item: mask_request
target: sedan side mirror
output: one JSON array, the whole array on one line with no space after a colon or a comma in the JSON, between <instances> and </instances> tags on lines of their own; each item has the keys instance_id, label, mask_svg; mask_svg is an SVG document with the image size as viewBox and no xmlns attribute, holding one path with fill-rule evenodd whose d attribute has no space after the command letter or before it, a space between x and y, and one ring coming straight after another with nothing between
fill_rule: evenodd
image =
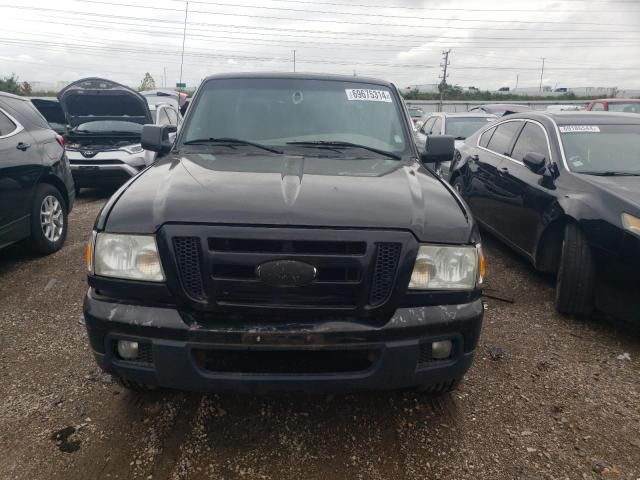
<instances>
[{"instance_id":1,"label":"sedan side mirror","mask_svg":"<svg viewBox=\"0 0 640 480\"><path fill-rule=\"evenodd\" d=\"M455 149L454 146L454 137L450 135L427 135L425 150L420 157L421 163L435 163L448 162L453 159Z\"/></svg>"},{"instance_id":2,"label":"sedan side mirror","mask_svg":"<svg viewBox=\"0 0 640 480\"><path fill-rule=\"evenodd\" d=\"M177 132L177 127L172 125L164 125L160 126L156 125L144 125L142 130L141 143L143 149L163 154L168 153L171 149L173 145L173 141L170 137L170 134Z\"/></svg>"},{"instance_id":3,"label":"sedan side mirror","mask_svg":"<svg viewBox=\"0 0 640 480\"><path fill-rule=\"evenodd\" d=\"M527 152L523 158L523 162L528 169L537 174L543 174L545 170L546 166L546 157L538 153L532 152Z\"/></svg>"}]
</instances>

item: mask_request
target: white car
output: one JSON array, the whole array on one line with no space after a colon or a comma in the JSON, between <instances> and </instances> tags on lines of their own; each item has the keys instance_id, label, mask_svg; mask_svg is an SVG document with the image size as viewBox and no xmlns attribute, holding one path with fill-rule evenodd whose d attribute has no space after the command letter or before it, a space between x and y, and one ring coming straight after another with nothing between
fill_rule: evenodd
<instances>
[{"instance_id":1,"label":"white car","mask_svg":"<svg viewBox=\"0 0 640 480\"><path fill-rule=\"evenodd\" d=\"M434 112L423 118L414 135L416 143L420 151L424 151L427 139L427 135L450 135L454 137L456 151L464 140L498 116L490 114L475 112L451 113L441 112ZM443 162L438 165L437 170L444 178L448 178L450 165L451 162Z\"/></svg>"},{"instance_id":2,"label":"white car","mask_svg":"<svg viewBox=\"0 0 640 480\"><path fill-rule=\"evenodd\" d=\"M151 107L144 96L126 86L102 78L87 78L74 82L59 92L58 99L67 120L68 130L65 136L67 153L77 191L86 187L103 187L112 188L120 185L136 175L155 160L155 154L144 150L139 143L143 124L172 125L179 126L180 116L176 108L169 104L158 104Z\"/></svg>"}]
</instances>

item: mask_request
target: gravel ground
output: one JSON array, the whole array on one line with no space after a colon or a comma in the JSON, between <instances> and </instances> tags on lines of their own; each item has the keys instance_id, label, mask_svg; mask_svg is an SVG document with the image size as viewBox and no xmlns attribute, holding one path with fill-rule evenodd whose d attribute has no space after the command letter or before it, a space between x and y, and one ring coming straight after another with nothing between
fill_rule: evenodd
<instances>
[{"instance_id":1,"label":"gravel ground","mask_svg":"<svg viewBox=\"0 0 640 480\"><path fill-rule=\"evenodd\" d=\"M553 308L553 281L532 271L528 265L491 239L485 239L489 260L489 293L515 299L514 304L489 298L485 324L476 360L463 385L454 394L432 397L405 391L332 396L284 396L262 397L203 395L168 392L140 395L125 391L97 369L88 348L86 334L80 320L85 281L82 261L83 243L105 198L91 192L81 197L71 217L72 228L64 249L48 258L34 258L16 246L0 251L0 414L0 479L9 479L311 479L631 479L640 479L640 343L638 334L595 319L586 323L558 315Z\"/></svg>"}]
</instances>

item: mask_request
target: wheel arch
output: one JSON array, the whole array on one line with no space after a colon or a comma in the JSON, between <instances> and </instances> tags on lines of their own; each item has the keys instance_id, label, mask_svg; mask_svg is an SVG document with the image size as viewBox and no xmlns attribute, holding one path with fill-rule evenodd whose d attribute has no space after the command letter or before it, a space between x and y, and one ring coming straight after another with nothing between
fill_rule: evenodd
<instances>
[{"instance_id":1,"label":"wheel arch","mask_svg":"<svg viewBox=\"0 0 640 480\"><path fill-rule=\"evenodd\" d=\"M60 193L64 201L67 212L69 211L69 199L68 192L66 186L63 181L53 174L49 174L42 177L38 182L38 184L48 184L56 188Z\"/></svg>"}]
</instances>

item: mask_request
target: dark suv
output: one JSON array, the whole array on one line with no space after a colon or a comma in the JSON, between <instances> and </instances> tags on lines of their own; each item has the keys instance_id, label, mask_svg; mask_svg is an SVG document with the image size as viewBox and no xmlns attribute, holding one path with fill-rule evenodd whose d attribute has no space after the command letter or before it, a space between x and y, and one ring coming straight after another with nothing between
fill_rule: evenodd
<instances>
[{"instance_id":1,"label":"dark suv","mask_svg":"<svg viewBox=\"0 0 640 480\"><path fill-rule=\"evenodd\" d=\"M27 99L5 93L0 93L0 247L24 240L33 251L40 254L49 254L61 248L65 240L67 231L67 216L73 205L75 197L74 187L69 165L63 145L63 139L51 129L44 118Z\"/></svg>"},{"instance_id":2,"label":"dark suv","mask_svg":"<svg viewBox=\"0 0 640 480\"><path fill-rule=\"evenodd\" d=\"M169 387L190 390L237 390L248 392L275 390L325 391L420 386L434 392L454 388L471 364L480 332L483 313L480 288L484 263L475 222L459 196L425 164L452 158L453 136L430 137L429 150L420 156L413 141L408 116L394 84L357 77L285 74L209 76L197 91L175 143L169 141L173 127L144 126L142 146L160 154L159 161L123 186L99 213L87 252L90 281L83 312L96 362L130 388Z\"/></svg>"}]
</instances>

